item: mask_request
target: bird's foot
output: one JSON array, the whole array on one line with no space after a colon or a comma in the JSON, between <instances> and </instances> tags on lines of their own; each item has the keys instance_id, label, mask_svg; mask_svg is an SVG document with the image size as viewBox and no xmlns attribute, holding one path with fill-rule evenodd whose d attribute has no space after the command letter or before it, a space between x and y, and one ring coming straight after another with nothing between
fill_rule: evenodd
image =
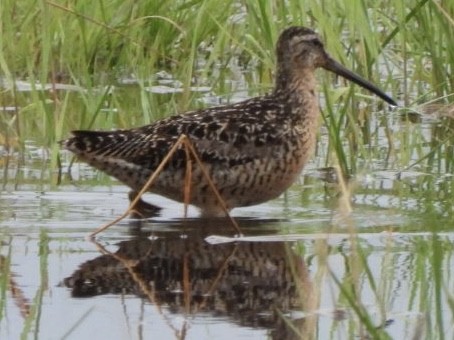
<instances>
[{"instance_id":1,"label":"bird's foot","mask_svg":"<svg viewBox=\"0 0 454 340\"><path fill-rule=\"evenodd\" d=\"M148 203L144 201L140 198L137 202L132 208L130 215L131 218L136 218L143 219L153 217L158 215L161 209L161 208L152 204ZM134 201L138 194L138 192L134 191L130 191L128 194L129 199L131 203Z\"/></svg>"}]
</instances>

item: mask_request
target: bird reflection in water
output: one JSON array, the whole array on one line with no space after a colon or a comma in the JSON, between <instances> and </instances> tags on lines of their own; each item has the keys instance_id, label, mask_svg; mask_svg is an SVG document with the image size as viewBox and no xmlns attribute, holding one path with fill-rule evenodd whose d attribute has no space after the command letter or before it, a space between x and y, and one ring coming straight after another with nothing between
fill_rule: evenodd
<instances>
[{"instance_id":1,"label":"bird reflection in water","mask_svg":"<svg viewBox=\"0 0 454 340\"><path fill-rule=\"evenodd\" d=\"M160 308L166 306L171 312L187 316L201 314L225 318L243 326L269 329L271 338L290 339L313 338L316 320L313 312L317 304L303 258L292 251L290 243L280 242L238 242L213 245L206 242L205 238L214 233L202 228L194 228L181 237L181 231L153 233L153 238L140 235L118 244L118 250L111 254L98 244L99 248L104 254L82 264L71 276L64 279L63 284L70 288L73 297L92 297L103 294L132 294L148 300ZM300 312L298 318L292 317L295 311ZM221 231L216 227L217 234Z\"/></svg>"}]
</instances>

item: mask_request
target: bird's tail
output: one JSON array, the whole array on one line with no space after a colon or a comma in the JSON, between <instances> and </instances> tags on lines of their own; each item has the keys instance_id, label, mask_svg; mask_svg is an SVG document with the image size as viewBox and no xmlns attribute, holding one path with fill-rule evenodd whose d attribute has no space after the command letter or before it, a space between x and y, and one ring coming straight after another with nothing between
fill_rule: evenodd
<instances>
[{"instance_id":1,"label":"bird's tail","mask_svg":"<svg viewBox=\"0 0 454 340\"><path fill-rule=\"evenodd\" d=\"M109 150L113 151L127 139L126 135L117 130L114 135L114 133L107 131L97 131L79 130L71 131L73 137L63 140L59 142L62 147L78 155L85 154L102 154Z\"/></svg>"}]
</instances>

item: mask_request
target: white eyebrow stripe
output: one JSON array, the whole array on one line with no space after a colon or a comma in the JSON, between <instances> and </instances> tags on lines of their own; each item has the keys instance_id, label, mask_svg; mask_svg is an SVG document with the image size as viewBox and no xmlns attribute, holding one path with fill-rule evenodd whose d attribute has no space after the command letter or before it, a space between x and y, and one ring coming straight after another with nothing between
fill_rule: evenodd
<instances>
[{"instance_id":1,"label":"white eyebrow stripe","mask_svg":"<svg viewBox=\"0 0 454 340\"><path fill-rule=\"evenodd\" d=\"M316 34L312 34L308 35L304 35L302 38L302 40L310 40L319 39L319 36Z\"/></svg>"}]
</instances>

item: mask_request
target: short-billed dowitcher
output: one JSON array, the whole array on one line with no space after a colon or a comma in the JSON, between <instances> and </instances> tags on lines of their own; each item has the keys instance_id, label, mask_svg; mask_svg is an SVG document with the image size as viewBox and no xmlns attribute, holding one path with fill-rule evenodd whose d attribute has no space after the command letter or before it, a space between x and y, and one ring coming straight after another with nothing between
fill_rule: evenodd
<instances>
[{"instance_id":1,"label":"short-billed dowitcher","mask_svg":"<svg viewBox=\"0 0 454 340\"><path fill-rule=\"evenodd\" d=\"M187 135L224 200L228 209L258 204L277 197L287 189L298 177L311 154L315 144L319 114L315 70L320 67L342 76L371 91L391 105L396 105L395 101L376 86L347 69L330 57L317 34L310 29L302 27L290 27L282 32L276 46L277 64L275 87L270 94L249 99L238 103L193 111L167 118L139 128L111 131L72 131L73 137L61 142L63 146L76 154L78 158L116 178L133 189L133 196L141 189L181 134ZM148 191L182 202L187 154L180 148ZM223 216L224 211L204 177L199 165L192 162L192 176L191 203L201 209L204 216Z\"/></svg>"}]
</instances>

